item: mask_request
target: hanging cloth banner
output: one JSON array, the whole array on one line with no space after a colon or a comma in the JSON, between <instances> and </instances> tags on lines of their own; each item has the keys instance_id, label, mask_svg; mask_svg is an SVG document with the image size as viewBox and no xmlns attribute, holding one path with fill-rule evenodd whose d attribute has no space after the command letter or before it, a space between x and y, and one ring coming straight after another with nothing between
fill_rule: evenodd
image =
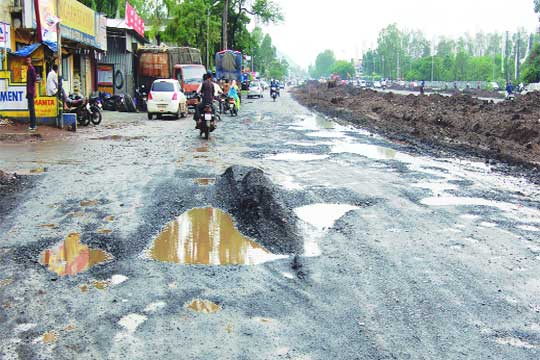
<instances>
[{"instance_id":1,"label":"hanging cloth banner","mask_svg":"<svg viewBox=\"0 0 540 360\"><path fill-rule=\"evenodd\" d=\"M57 40L57 24L59 23L60 19L56 16L57 12L55 0L34 0L34 6L36 13L36 19L38 30L39 41L45 41L56 44Z\"/></svg>"},{"instance_id":2,"label":"hanging cloth banner","mask_svg":"<svg viewBox=\"0 0 540 360\"><path fill-rule=\"evenodd\" d=\"M144 37L144 23L143 19L139 16L134 8L126 1L125 15L126 25L128 25L129 26L143 37Z\"/></svg>"}]
</instances>

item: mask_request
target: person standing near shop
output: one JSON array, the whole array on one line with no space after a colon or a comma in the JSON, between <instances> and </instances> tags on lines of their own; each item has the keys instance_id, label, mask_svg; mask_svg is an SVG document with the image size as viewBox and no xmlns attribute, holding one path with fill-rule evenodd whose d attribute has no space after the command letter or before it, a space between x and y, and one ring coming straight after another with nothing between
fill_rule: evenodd
<instances>
[{"instance_id":1,"label":"person standing near shop","mask_svg":"<svg viewBox=\"0 0 540 360\"><path fill-rule=\"evenodd\" d=\"M26 82L26 90L27 92L26 97L28 101L28 105L30 120L30 125L29 130L34 132L37 128L35 112L35 108L34 99L36 96L36 88L37 76L36 71L32 64L32 60L30 56L25 59L27 65Z\"/></svg>"},{"instance_id":2,"label":"person standing near shop","mask_svg":"<svg viewBox=\"0 0 540 360\"><path fill-rule=\"evenodd\" d=\"M46 89L47 96L56 96L58 92L58 74L57 76L58 65L54 64L51 69L47 76Z\"/></svg>"}]
</instances>

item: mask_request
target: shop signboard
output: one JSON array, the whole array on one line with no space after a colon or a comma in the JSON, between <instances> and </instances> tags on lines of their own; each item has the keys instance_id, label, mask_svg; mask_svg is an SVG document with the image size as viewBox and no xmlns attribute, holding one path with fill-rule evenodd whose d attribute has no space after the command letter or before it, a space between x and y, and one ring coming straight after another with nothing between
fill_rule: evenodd
<instances>
[{"instance_id":1,"label":"shop signboard","mask_svg":"<svg viewBox=\"0 0 540 360\"><path fill-rule=\"evenodd\" d=\"M0 111L17 110L28 110L28 105L26 97L26 85L24 84L14 85L16 84L9 84L8 79L0 79Z\"/></svg>"},{"instance_id":2,"label":"shop signboard","mask_svg":"<svg viewBox=\"0 0 540 360\"><path fill-rule=\"evenodd\" d=\"M34 9L34 1L39 5L40 13L40 18L45 17L45 21L54 19L50 16L48 18L46 14L56 14L56 17L59 18L62 37L92 46L97 47L96 32L96 15L94 11L76 0L63 0L59 2L59 8L56 10L56 0L25 0L25 7L27 3ZM32 24L34 28L37 28L38 23L36 19L35 11L32 11Z\"/></svg>"},{"instance_id":3,"label":"shop signboard","mask_svg":"<svg viewBox=\"0 0 540 360\"><path fill-rule=\"evenodd\" d=\"M3 116L17 118L23 118L28 117L28 100L26 97L26 84L21 83L15 84L10 84L9 79L3 78L0 81L0 114ZM45 118L55 118L57 115L57 101L56 97L36 97L34 100L36 116L38 119Z\"/></svg>"},{"instance_id":4,"label":"shop signboard","mask_svg":"<svg viewBox=\"0 0 540 360\"><path fill-rule=\"evenodd\" d=\"M10 24L0 22L0 48L8 50L11 50L10 26Z\"/></svg>"},{"instance_id":5,"label":"shop signboard","mask_svg":"<svg viewBox=\"0 0 540 360\"><path fill-rule=\"evenodd\" d=\"M47 41L53 43L57 43L57 25L59 21L57 15L56 0L35 0L37 11L36 18L37 16L37 21L38 33L42 41Z\"/></svg>"}]
</instances>

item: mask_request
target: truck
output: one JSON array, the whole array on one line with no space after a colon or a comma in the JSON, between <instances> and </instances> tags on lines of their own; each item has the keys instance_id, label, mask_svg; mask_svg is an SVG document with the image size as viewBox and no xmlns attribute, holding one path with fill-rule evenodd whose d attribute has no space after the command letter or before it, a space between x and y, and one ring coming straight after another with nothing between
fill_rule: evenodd
<instances>
[{"instance_id":1,"label":"truck","mask_svg":"<svg viewBox=\"0 0 540 360\"><path fill-rule=\"evenodd\" d=\"M242 80L242 61L243 57L241 52L232 50L224 50L219 52L215 54L216 77L220 80L222 79L231 81L234 80L241 82Z\"/></svg>"},{"instance_id":2,"label":"truck","mask_svg":"<svg viewBox=\"0 0 540 360\"><path fill-rule=\"evenodd\" d=\"M202 62L201 54L199 49L184 47L148 46L137 49L138 57L138 86L144 85L149 90L153 81L157 79L167 79L171 78L179 81L182 89L187 99L187 104L189 108L194 108L198 103L196 92L199 86L202 82L203 75L206 73L206 69Z\"/></svg>"}]
</instances>

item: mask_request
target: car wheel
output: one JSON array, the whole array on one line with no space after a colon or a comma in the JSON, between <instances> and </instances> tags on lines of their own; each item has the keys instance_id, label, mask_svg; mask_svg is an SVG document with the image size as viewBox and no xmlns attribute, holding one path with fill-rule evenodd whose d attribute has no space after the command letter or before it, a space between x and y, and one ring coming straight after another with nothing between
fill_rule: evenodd
<instances>
[{"instance_id":1,"label":"car wheel","mask_svg":"<svg viewBox=\"0 0 540 360\"><path fill-rule=\"evenodd\" d=\"M151 113L147 113L148 120L152 120L153 116L153 114Z\"/></svg>"},{"instance_id":2,"label":"car wheel","mask_svg":"<svg viewBox=\"0 0 540 360\"><path fill-rule=\"evenodd\" d=\"M162 115L161 114L157 114L156 116L158 120L161 120L162 119Z\"/></svg>"},{"instance_id":3,"label":"car wheel","mask_svg":"<svg viewBox=\"0 0 540 360\"><path fill-rule=\"evenodd\" d=\"M181 112L180 115L181 118L185 118L187 116L186 112Z\"/></svg>"}]
</instances>

